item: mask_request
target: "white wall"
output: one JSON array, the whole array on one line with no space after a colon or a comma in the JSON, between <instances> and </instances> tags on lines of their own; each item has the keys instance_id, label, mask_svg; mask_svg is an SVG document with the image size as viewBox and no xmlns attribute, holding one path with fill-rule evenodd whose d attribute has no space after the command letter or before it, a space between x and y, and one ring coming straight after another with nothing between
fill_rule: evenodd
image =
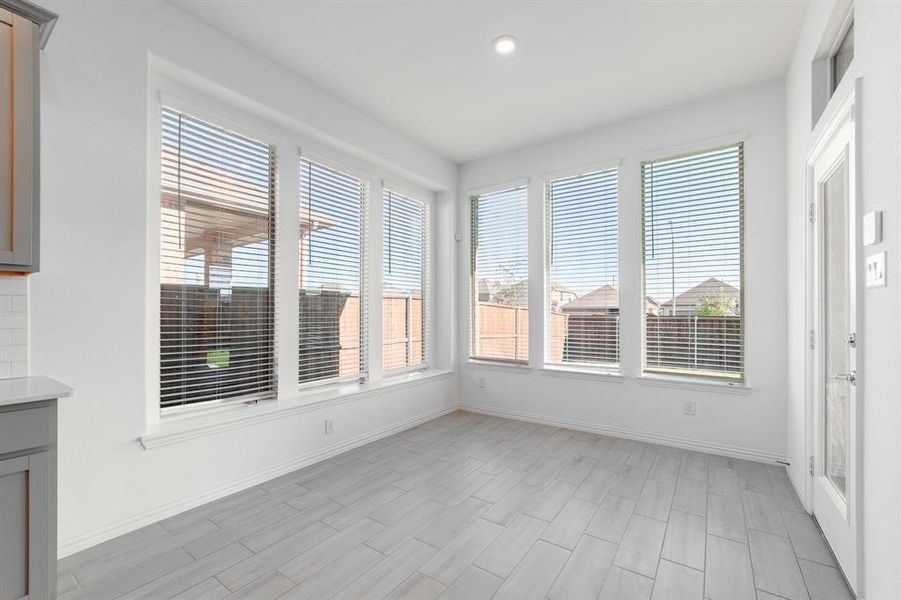
<instances>
[{"instance_id":1,"label":"white wall","mask_svg":"<svg viewBox=\"0 0 901 600\"><path fill-rule=\"evenodd\" d=\"M53 376L77 389L77 397L62 402L60 416L59 513L61 551L65 554L297 466L335 448L433 415L453 405L452 376L266 422L146 451L138 441L147 426L145 383L148 348L145 316L157 290L146 279L145 261L152 239L147 230L148 182L158 174L148 170L149 62L166 61L231 91L222 98L239 101L259 115L415 183L439 190L436 219L451 223L450 203L455 196L456 166L207 27L166 2L47 2L61 17L42 59L42 272L31 276L31 373ZM436 277L436 336L440 366L451 367L451 278ZM451 273L450 226L439 230L436 251L437 273ZM336 434L323 438L323 415L336 417Z\"/></svg>"},{"instance_id":2,"label":"white wall","mask_svg":"<svg viewBox=\"0 0 901 600\"><path fill-rule=\"evenodd\" d=\"M722 97L462 165L457 224L465 239L458 246L458 323L461 399L462 405L498 413L536 418L602 431L764 459L781 459L785 453L785 247L784 210L785 188L784 87L779 81ZM554 374L535 368L486 367L466 363L468 348L468 192L477 188L530 178L530 277L533 283L529 301L534 308L541 299L542 184L548 173L620 158L620 223L621 341L625 381ZM747 376L750 393L729 393L711 386L692 388L652 386L635 378L640 372L640 159L693 146L709 146L736 140L746 135L745 300L747 332ZM540 355L541 314L530 310L530 342L533 358ZM697 416L683 415L683 401L697 401ZM486 389L479 389L480 377L485 377Z\"/></svg>"},{"instance_id":3,"label":"white wall","mask_svg":"<svg viewBox=\"0 0 901 600\"><path fill-rule=\"evenodd\" d=\"M861 162L860 215L873 210L883 210L884 240L880 245L866 249L866 254L887 250L887 288L864 290L863 330L858 333L860 387L863 417L864 594L868 600L889 600L897 598L901 584L901 427L901 370L898 365L898 342L901 337L901 301L898 296L901 279L901 221L901 59L901 3L859 0L855 5L855 57L847 79L862 78L858 103L860 120L857 153ZM804 446L804 370L805 360L804 279L805 218L806 210L804 163L815 137L811 130L811 63L829 26L836 2L812 2L787 77L788 273L788 452L796 482L805 481L806 452Z\"/></svg>"}]
</instances>

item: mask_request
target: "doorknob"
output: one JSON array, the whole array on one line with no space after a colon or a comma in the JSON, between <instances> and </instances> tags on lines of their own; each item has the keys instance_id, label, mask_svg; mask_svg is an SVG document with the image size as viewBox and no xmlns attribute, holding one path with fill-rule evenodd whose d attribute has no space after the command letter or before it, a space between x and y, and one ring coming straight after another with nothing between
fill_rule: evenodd
<instances>
[{"instance_id":1,"label":"doorknob","mask_svg":"<svg viewBox=\"0 0 901 600\"><path fill-rule=\"evenodd\" d=\"M856 372L857 371L853 370L848 373L844 374L837 374L833 375L833 379L838 380L847 381L852 384L856 384Z\"/></svg>"}]
</instances>

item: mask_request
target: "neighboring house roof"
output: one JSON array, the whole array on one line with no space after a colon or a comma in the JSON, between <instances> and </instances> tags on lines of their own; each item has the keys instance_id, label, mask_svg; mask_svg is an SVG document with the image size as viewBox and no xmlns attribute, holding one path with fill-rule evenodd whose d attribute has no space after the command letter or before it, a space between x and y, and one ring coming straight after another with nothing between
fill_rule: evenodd
<instances>
[{"instance_id":1,"label":"neighboring house roof","mask_svg":"<svg viewBox=\"0 0 901 600\"><path fill-rule=\"evenodd\" d=\"M508 283L492 279L480 279L478 282L478 290L479 296L486 296L488 301L514 305L524 305L528 303L528 286L526 280Z\"/></svg>"},{"instance_id":2,"label":"neighboring house roof","mask_svg":"<svg viewBox=\"0 0 901 600\"><path fill-rule=\"evenodd\" d=\"M561 284L558 282L552 281L550 285L551 285L551 294L565 295L569 295L576 296L577 294L573 289Z\"/></svg>"},{"instance_id":3,"label":"neighboring house roof","mask_svg":"<svg viewBox=\"0 0 901 600\"><path fill-rule=\"evenodd\" d=\"M619 307L619 296L618 289L609 284L600 287L592 291L577 298L561 307L561 311L566 312L615 309Z\"/></svg>"},{"instance_id":4,"label":"neighboring house roof","mask_svg":"<svg viewBox=\"0 0 901 600\"><path fill-rule=\"evenodd\" d=\"M740 291L736 288L716 278L711 277L703 282L687 290L681 294L677 295L675 300L677 307L694 307L700 304L705 298L718 295L724 295L737 304L740 302ZM672 307L673 303L672 299L661 304L665 308Z\"/></svg>"},{"instance_id":5,"label":"neighboring house roof","mask_svg":"<svg viewBox=\"0 0 901 600\"><path fill-rule=\"evenodd\" d=\"M563 312L578 312L607 311L620 308L618 288L611 285L607 284L579 297L568 303L561 306L560 309ZM646 301L646 310L654 312L659 308L659 304L651 298L647 296Z\"/></svg>"}]
</instances>

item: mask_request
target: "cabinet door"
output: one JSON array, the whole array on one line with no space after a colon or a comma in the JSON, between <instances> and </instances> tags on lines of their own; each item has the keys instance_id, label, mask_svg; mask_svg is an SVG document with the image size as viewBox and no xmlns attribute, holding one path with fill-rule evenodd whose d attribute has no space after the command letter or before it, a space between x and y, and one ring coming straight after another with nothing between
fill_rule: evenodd
<instances>
[{"instance_id":1,"label":"cabinet door","mask_svg":"<svg viewBox=\"0 0 901 600\"><path fill-rule=\"evenodd\" d=\"M13 270L32 271L36 265L38 166L36 133L37 100L37 26L27 19L0 9L0 267Z\"/></svg>"},{"instance_id":2,"label":"cabinet door","mask_svg":"<svg viewBox=\"0 0 901 600\"><path fill-rule=\"evenodd\" d=\"M51 456L49 450L25 456L0 460L0 600L41 599L56 598L55 564L50 566L50 557L55 555L51 550L52 505L51 500Z\"/></svg>"},{"instance_id":3,"label":"cabinet door","mask_svg":"<svg viewBox=\"0 0 901 600\"><path fill-rule=\"evenodd\" d=\"M0 600L18 600L27 595L29 590L28 579L28 502L29 498L28 487L28 456L0 461Z\"/></svg>"}]
</instances>

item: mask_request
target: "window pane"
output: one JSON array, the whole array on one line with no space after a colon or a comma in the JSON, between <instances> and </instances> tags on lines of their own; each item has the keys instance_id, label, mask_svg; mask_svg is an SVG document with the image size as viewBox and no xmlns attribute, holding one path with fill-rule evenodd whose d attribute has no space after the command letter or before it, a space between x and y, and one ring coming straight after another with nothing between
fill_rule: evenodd
<instances>
[{"instance_id":1,"label":"window pane","mask_svg":"<svg viewBox=\"0 0 901 600\"><path fill-rule=\"evenodd\" d=\"M832 90L834 92L852 62L854 55L854 25L852 23L843 37L836 51L831 60L832 64Z\"/></svg>"},{"instance_id":2,"label":"window pane","mask_svg":"<svg viewBox=\"0 0 901 600\"><path fill-rule=\"evenodd\" d=\"M300 178L299 305L299 383L359 378L366 370L365 336L366 316L364 297L365 265L364 257L365 243L366 186L361 180L326 166L301 158L300 163Z\"/></svg>"},{"instance_id":3,"label":"window pane","mask_svg":"<svg viewBox=\"0 0 901 600\"><path fill-rule=\"evenodd\" d=\"M472 357L491 360L528 361L528 239L527 188L520 187L474 197L471 201L472 233L472 284L473 298Z\"/></svg>"},{"instance_id":4,"label":"window pane","mask_svg":"<svg viewBox=\"0 0 901 600\"><path fill-rule=\"evenodd\" d=\"M612 169L550 181L547 185L548 250L550 307L548 362L552 364L584 364L614 367L619 363L618 221L617 170Z\"/></svg>"},{"instance_id":5,"label":"window pane","mask_svg":"<svg viewBox=\"0 0 901 600\"><path fill-rule=\"evenodd\" d=\"M427 360L425 343L427 290L428 206L424 203L386 189L383 193L383 369L387 370L425 364Z\"/></svg>"},{"instance_id":6,"label":"window pane","mask_svg":"<svg viewBox=\"0 0 901 600\"><path fill-rule=\"evenodd\" d=\"M644 163L642 169L644 292L646 298L645 321L645 370L669 374L717 377L743 380L743 268L742 245L743 211L743 145L738 145L687 156Z\"/></svg>"},{"instance_id":7,"label":"window pane","mask_svg":"<svg viewBox=\"0 0 901 600\"><path fill-rule=\"evenodd\" d=\"M162 115L161 194L161 300L160 304L161 350L161 403L163 407L234 398L270 398L275 395L274 358L274 312L275 148L164 107Z\"/></svg>"}]
</instances>

